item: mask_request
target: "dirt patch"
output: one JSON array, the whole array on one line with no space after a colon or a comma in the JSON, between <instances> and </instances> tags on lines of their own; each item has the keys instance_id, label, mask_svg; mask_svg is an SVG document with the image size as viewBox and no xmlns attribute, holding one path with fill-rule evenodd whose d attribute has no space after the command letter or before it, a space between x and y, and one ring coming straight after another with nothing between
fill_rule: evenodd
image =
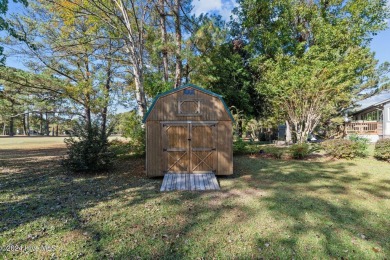
<instances>
[{"instance_id":1,"label":"dirt patch","mask_svg":"<svg viewBox=\"0 0 390 260\"><path fill-rule=\"evenodd\" d=\"M127 175L135 177L146 177L145 164L145 159L143 158L129 158L127 159L120 159L116 160L115 165L115 167L116 171L121 172Z\"/></svg>"}]
</instances>

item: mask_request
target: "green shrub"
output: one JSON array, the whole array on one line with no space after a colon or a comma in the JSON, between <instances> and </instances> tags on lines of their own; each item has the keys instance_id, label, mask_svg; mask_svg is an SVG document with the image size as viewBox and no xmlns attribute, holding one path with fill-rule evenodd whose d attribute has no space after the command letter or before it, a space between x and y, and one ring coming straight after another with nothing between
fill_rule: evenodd
<instances>
[{"instance_id":1,"label":"green shrub","mask_svg":"<svg viewBox=\"0 0 390 260\"><path fill-rule=\"evenodd\" d=\"M290 147L289 150L293 159L303 159L309 155L312 151L309 144L305 143L300 143L302 144L295 144Z\"/></svg>"},{"instance_id":2,"label":"green shrub","mask_svg":"<svg viewBox=\"0 0 390 260\"><path fill-rule=\"evenodd\" d=\"M280 159L282 158L283 154L284 154L286 149L281 147L279 147L269 146L264 149L265 153L270 154L273 158Z\"/></svg>"},{"instance_id":3,"label":"green shrub","mask_svg":"<svg viewBox=\"0 0 390 260\"><path fill-rule=\"evenodd\" d=\"M121 121L123 136L129 139L129 147L130 151L133 155L137 155L142 156L145 154L145 147L146 141L145 134L145 130L142 124L142 119L141 117L137 115L135 111L131 111L131 112L125 114Z\"/></svg>"},{"instance_id":4,"label":"green shrub","mask_svg":"<svg viewBox=\"0 0 390 260\"><path fill-rule=\"evenodd\" d=\"M74 136L64 139L68 149L66 157L63 159L62 163L65 167L74 172L97 172L107 170L112 166L114 155L108 148L108 133L102 133L99 123L96 122L91 125L92 128L86 129L85 123L77 124L73 130L74 132Z\"/></svg>"},{"instance_id":5,"label":"green shrub","mask_svg":"<svg viewBox=\"0 0 390 260\"><path fill-rule=\"evenodd\" d=\"M357 157L365 157L368 155L368 151L369 139L357 136L358 135L351 135L348 139L355 143L355 152Z\"/></svg>"},{"instance_id":6,"label":"green shrub","mask_svg":"<svg viewBox=\"0 0 390 260\"><path fill-rule=\"evenodd\" d=\"M130 146L129 142L122 141L122 140L115 139L109 142L109 150L117 156L128 155L130 152Z\"/></svg>"},{"instance_id":7,"label":"green shrub","mask_svg":"<svg viewBox=\"0 0 390 260\"><path fill-rule=\"evenodd\" d=\"M248 144L240 138L238 138L233 144L233 154L238 155L245 154L247 152L247 148Z\"/></svg>"},{"instance_id":8,"label":"green shrub","mask_svg":"<svg viewBox=\"0 0 390 260\"><path fill-rule=\"evenodd\" d=\"M322 146L326 153L335 158L342 158L351 159L355 158L354 144L351 140L341 139L334 139L330 140L327 140L322 143Z\"/></svg>"},{"instance_id":9,"label":"green shrub","mask_svg":"<svg viewBox=\"0 0 390 260\"><path fill-rule=\"evenodd\" d=\"M380 140L376 143L374 153L374 157L380 160L385 160L390 162L390 139L383 139L381 140Z\"/></svg>"},{"instance_id":10,"label":"green shrub","mask_svg":"<svg viewBox=\"0 0 390 260\"><path fill-rule=\"evenodd\" d=\"M353 137L350 139L336 139L324 141L322 144L322 146L326 152L333 157L338 158L352 159L358 157L363 157L367 156L368 140L364 138L357 137Z\"/></svg>"}]
</instances>

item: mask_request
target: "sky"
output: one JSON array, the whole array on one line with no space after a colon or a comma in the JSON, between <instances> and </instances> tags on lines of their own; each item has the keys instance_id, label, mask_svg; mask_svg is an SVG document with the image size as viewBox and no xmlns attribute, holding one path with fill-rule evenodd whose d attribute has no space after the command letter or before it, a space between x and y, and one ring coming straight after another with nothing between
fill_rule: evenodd
<instances>
[{"instance_id":1,"label":"sky","mask_svg":"<svg viewBox=\"0 0 390 260\"><path fill-rule=\"evenodd\" d=\"M238 5L234 0L193 0L194 7L193 12L194 14L199 15L202 13L213 13L221 15L225 20L229 20L231 13L232 9ZM379 61L380 64L386 61L390 61L390 28L388 29L379 33L373 37L371 44L371 49L375 52L375 56ZM21 60L17 58L9 58L6 65L14 67L22 68L21 64ZM21 10L21 4L15 4L10 0L10 13L17 12ZM390 8L390 0L388 0L388 5ZM390 27L390 19L388 21L389 27Z\"/></svg>"},{"instance_id":2,"label":"sky","mask_svg":"<svg viewBox=\"0 0 390 260\"><path fill-rule=\"evenodd\" d=\"M193 0L193 5L194 7L193 12L195 15L199 15L202 13L216 13L220 15L226 20L228 21L230 17L232 11L234 7L239 6L238 5L235 0Z\"/></svg>"},{"instance_id":3,"label":"sky","mask_svg":"<svg viewBox=\"0 0 390 260\"><path fill-rule=\"evenodd\" d=\"M233 0L193 0L194 10L193 9L194 14L198 15L202 13L215 13L221 15L225 20L229 20L231 14L231 10L238 4ZM371 48L375 53L375 57L379 60L379 64L387 61L390 62L390 28L388 29L379 33L373 37L371 44ZM390 20L387 20L389 27L390 27ZM388 5L390 8L390 0L388 0Z\"/></svg>"}]
</instances>

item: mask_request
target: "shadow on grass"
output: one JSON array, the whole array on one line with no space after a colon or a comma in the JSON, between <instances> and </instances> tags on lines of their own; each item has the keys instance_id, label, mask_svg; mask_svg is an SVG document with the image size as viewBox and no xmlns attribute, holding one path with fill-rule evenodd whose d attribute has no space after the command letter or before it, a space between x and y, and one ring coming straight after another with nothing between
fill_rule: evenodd
<instances>
[{"instance_id":1,"label":"shadow on grass","mask_svg":"<svg viewBox=\"0 0 390 260\"><path fill-rule=\"evenodd\" d=\"M171 259L194 258L244 258L277 257L284 258L299 257L335 258L373 257L366 250L375 247L379 247L378 257L389 255L390 242L387 235L390 231L389 215L382 212L371 212L358 206L351 196L355 195L356 190L370 194L381 202L388 199L389 184L387 178L375 183L362 180L363 173L359 175L352 175L347 168L356 166L354 162L328 163L314 162L282 161L267 159L254 159L243 156L235 158L235 175L219 178L222 190L218 192L159 192L162 179L148 179L143 176L143 159L119 160L112 173L92 176L68 175L60 166L59 159L64 153L64 149L47 149L33 151L0 151L1 170L0 181L0 234L8 243L23 244L36 243L56 243L64 246L59 256L71 258L83 257L90 258L162 258Z\"/></svg>"},{"instance_id":2,"label":"shadow on grass","mask_svg":"<svg viewBox=\"0 0 390 260\"><path fill-rule=\"evenodd\" d=\"M143 173L143 162L138 159L132 159L120 162L112 173L93 175L81 175L69 174L60 166L60 159L65 153L65 149L52 148L54 149L22 150L0 150L0 234L5 240L0 239L1 245L7 242L17 245L24 245L30 241L46 237L48 232L44 222L48 219L56 219L61 225L61 230L80 230L80 234L87 232L92 241L101 236L87 227L88 220L79 213L84 210L117 198L118 194L128 189L137 188L134 203L144 203L150 198L158 196L157 189L160 181L153 181L140 177ZM37 221L42 226L30 230L18 238L12 239L14 233L20 226L22 231Z\"/></svg>"},{"instance_id":3,"label":"shadow on grass","mask_svg":"<svg viewBox=\"0 0 390 260\"><path fill-rule=\"evenodd\" d=\"M286 226L280 233L258 239L259 247L272 241L275 245L274 247L264 248L267 256L298 257L330 257L345 258L364 257L368 258L377 257L384 257L390 253L390 241L387 235L390 231L390 216L382 207L389 204L390 194L390 187L387 180L369 181L370 173L357 171L359 166L352 161L348 162L344 161L331 163L294 161L258 160L243 158L243 162L235 162L238 169L238 175L245 177L247 172L255 173L250 180L243 185L249 188L257 188L270 191L269 196L261 198L274 218L284 222ZM374 212L371 206L377 204ZM357 200L355 196L362 196Z\"/></svg>"}]
</instances>

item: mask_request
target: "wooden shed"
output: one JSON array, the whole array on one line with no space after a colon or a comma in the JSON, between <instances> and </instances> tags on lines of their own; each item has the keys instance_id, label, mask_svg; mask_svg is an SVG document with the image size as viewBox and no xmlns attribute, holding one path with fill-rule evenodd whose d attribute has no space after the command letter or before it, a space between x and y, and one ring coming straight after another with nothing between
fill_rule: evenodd
<instances>
[{"instance_id":1,"label":"wooden shed","mask_svg":"<svg viewBox=\"0 0 390 260\"><path fill-rule=\"evenodd\" d=\"M158 95L153 102L144 118L146 130L146 171L148 177L162 176L166 173L214 173L217 175L229 175L233 174L233 137L232 128L234 120L228 108L220 95L191 84L187 84L175 89Z\"/></svg>"}]
</instances>

